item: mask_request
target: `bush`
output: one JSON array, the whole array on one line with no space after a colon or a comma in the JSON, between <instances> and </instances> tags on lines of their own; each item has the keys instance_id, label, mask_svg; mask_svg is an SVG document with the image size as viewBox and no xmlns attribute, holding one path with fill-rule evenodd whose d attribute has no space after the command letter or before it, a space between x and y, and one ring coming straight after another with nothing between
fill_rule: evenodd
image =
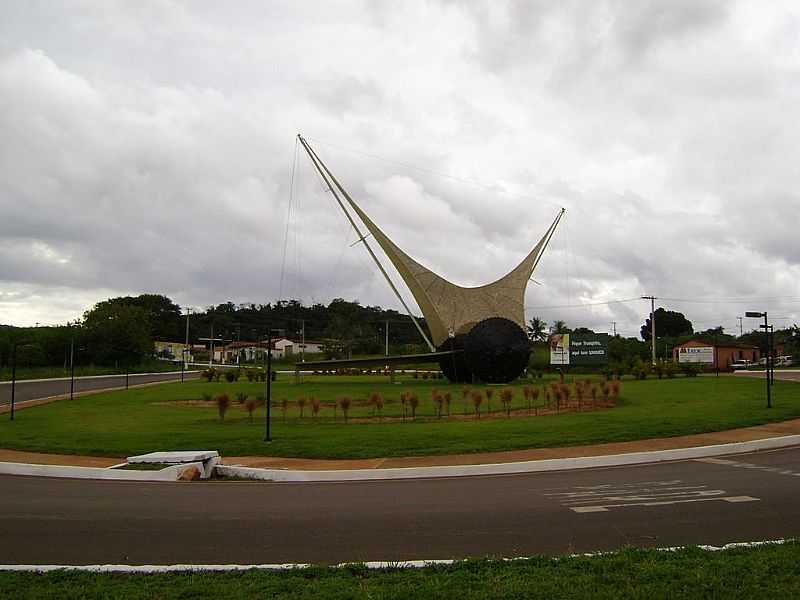
<instances>
[{"instance_id":1,"label":"bush","mask_svg":"<svg viewBox=\"0 0 800 600\"><path fill-rule=\"evenodd\" d=\"M244 404L248 398L248 394L244 392L238 392L236 395L237 402L240 404Z\"/></svg>"},{"instance_id":2,"label":"bush","mask_svg":"<svg viewBox=\"0 0 800 600\"><path fill-rule=\"evenodd\" d=\"M664 372L669 379L674 378L678 372L679 368L678 364L674 361L669 360L664 363Z\"/></svg>"},{"instance_id":3,"label":"bush","mask_svg":"<svg viewBox=\"0 0 800 600\"><path fill-rule=\"evenodd\" d=\"M230 397L226 393L222 393L215 397L215 401L217 405L220 421L224 421L225 415L231 403Z\"/></svg>"},{"instance_id":4,"label":"bush","mask_svg":"<svg viewBox=\"0 0 800 600\"><path fill-rule=\"evenodd\" d=\"M201 374L202 377L206 379L209 383L213 381L215 377L217 371L213 368L208 368L204 370L203 370Z\"/></svg>"},{"instance_id":5,"label":"bush","mask_svg":"<svg viewBox=\"0 0 800 600\"><path fill-rule=\"evenodd\" d=\"M252 382L257 380L258 376L258 372L254 369L248 368L245 372L246 377L249 382Z\"/></svg>"},{"instance_id":6,"label":"bush","mask_svg":"<svg viewBox=\"0 0 800 600\"><path fill-rule=\"evenodd\" d=\"M249 415L250 422L253 423L253 413L258 404L256 399L250 398L246 398L244 402L244 406L247 411Z\"/></svg>"},{"instance_id":7,"label":"bush","mask_svg":"<svg viewBox=\"0 0 800 600\"><path fill-rule=\"evenodd\" d=\"M234 382L236 378L235 371L231 370L226 370L224 375L226 380L229 384Z\"/></svg>"},{"instance_id":8,"label":"bush","mask_svg":"<svg viewBox=\"0 0 800 600\"><path fill-rule=\"evenodd\" d=\"M643 361L639 358L637 358L632 367L631 372L637 379L642 380L646 379L648 375L652 372L652 365Z\"/></svg>"},{"instance_id":9,"label":"bush","mask_svg":"<svg viewBox=\"0 0 800 600\"><path fill-rule=\"evenodd\" d=\"M703 371L703 367L701 364L691 363L681 363L680 368L686 377L695 377Z\"/></svg>"}]
</instances>

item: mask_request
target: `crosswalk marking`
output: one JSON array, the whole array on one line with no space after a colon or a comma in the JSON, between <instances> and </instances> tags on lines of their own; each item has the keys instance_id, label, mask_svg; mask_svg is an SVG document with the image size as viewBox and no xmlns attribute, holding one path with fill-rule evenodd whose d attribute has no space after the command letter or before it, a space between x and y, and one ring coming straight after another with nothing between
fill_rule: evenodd
<instances>
[{"instance_id":1,"label":"crosswalk marking","mask_svg":"<svg viewBox=\"0 0 800 600\"><path fill-rule=\"evenodd\" d=\"M553 498L566 508L577 513L588 513L607 512L611 509L630 507L650 507L712 501L723 501L734 503L758 501L760 499L749 496L729 496L725 490L713 488L703 485L689 484L681 480L669 480L622 484L603 484L591 486L577 486L569 488L560 488L543 491L543 495Z\"/></svg>"},{"instance_id":2,"label":"crosswalk marking","mask_svg":"<svg viewBox=\"0 0 800 600\"><path fill-rule=\"evenodd\" d=\"M756 470L783 475L800 477L800 472L796 472L791 470L778 467L774 467L739 461L729 459L713 458L702 458L698 459L695 459L695 462L701 462L711 464Z\"/></svg>"}]
</instances>

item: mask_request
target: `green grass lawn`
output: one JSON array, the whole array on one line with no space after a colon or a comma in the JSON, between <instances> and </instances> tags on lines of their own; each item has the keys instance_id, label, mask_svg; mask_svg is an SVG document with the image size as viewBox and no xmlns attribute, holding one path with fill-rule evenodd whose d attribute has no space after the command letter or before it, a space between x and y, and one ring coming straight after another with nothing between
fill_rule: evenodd
<instances>
[{"instance_id":1,"label":"green grass lawn","mask_svg":"<svg viewBox=\"0 0 800 600\"><path fill-rule=\"evenodd\" d=\"M19 411L14 422L0 417L0 447L36 451L114 456L125 456L159 450L216 449L225 456L262 455L327 458L355 458L463 453L623 441L715 431L800 417L800 384L775 381L773 409L765 408L763 381L729 376L637 381L624 380L618 406L609 409L542 416L500 417L499 388L494 387L493 418L436 419L430 392L435 388L450 391L454 399L450 409L454 415L464 412L459 385L405 378L392 386L384 376L334 377L317 376L297 386L289 376L273 384L273 401L313 395L328 403L343 393L364 400L371 391L380 391L386 399L383 422L355 422L372 414L371 407L354 406L349 423L343 423L341 411L326 406L315 419L307 406L302 420L294 403L283 419L280 408L272 408L273 443L263 443L264 408L257 409L253 424L235 398L224 422L220 422L216 408L175 403L200 400L201 394L243 391L253 395L263 392L264 383L207 383L203 381L172 383L82 397L72 401L64 400ZM402 390L418 393L421 403L416 421L400 421L401 408L397 398ZM519 386L515 386L515 407L526 407Z\"/></svg>"},{"instance_id":2,"label":"green grass lawn","mask_svg":"<svg viewBox=\"0 0 800 600\"><path fill-rule=\"evenodd\" d=\"M148 599L208 598L355 599L413 598L417 600L456 598L463 600L538 598L546 599L595 600L630 599L659 600L722 598L729 600L764 598L784 599L800 597L800 543L793 543L710 552L691 547L673 552L628 549L618 553L592 557L547 558L542 557L513 561L480 560L460 562L450 566L433 566L417 569L370 570L358 565L335 568L318 567L284 572L252 571L233 573L177 573L152 575L57 572L46 574L18 573L0 573L0 598L63 599L93 598Z\"/></svg>"}]
</instances>

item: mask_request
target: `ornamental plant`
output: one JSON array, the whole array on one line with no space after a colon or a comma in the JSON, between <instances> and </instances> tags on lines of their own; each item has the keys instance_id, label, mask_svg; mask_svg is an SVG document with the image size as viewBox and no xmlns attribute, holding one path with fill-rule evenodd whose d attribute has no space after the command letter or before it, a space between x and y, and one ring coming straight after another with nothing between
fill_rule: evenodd
<instances>
[{"instance_id":1,"label":"ornamental plant","mask_svg":"<svg viewBox=\"0 0 800 600\"><path fill-rule=\"evenodd\" d=\"M484 396L482 392L478 390L473 390L471 393L471 400L475 410L476 418L480 420L480 408L483 401Z\"/></svg>"},{"instance_id":2,"label":"ornamental plant","mask_svg":"<svg viewBox=\"0 0 800 600\"><path fill-rule=\"evenodd\" d=\"M217 395L214 399L218 410L220 421L224 421L225 415L227 411L231 404L231 400L227 393L222 393Z\"/></svg>"},{"instance_id":3,"label":"ornamental plant","mask_svg":"<svg viewBox=\"0 0 800 600\"><path fill-rule=\"evenodd\" d=\"M419 405L419 399L416 393L412 393L407 397L407 401L411 411L412 420L415 420L416 415L416 411Z\"/></svg>"},{"instance_id":4,"label":"ornamental plant","mask_svg":"<svg viewBox=\"0 0 800 600\"><path fill-rule=\"evenodd\" d=\"M253 413L257 406L257 400L253 398L246 398L244 402L244 408L247 410L251 424L253 421Z\"/></svg>"},{"instance_id":5,"label":"ornamental plant","mask_svg":"<svg viewBox=\"0 0 800 600\"><path fill-rule=\"evenodd\" d=\"M349 410L351 406L352 400L349 396L343 396L339 398L338 403L343 413L345 423L347 423L348 416Z\"/></svg>"}]
</instances>

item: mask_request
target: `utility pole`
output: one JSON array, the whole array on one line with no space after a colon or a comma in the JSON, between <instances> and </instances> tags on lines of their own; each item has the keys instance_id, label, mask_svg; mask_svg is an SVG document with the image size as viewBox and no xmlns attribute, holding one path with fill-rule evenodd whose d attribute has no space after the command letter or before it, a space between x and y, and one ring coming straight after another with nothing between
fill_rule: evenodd
<instances>
[{"instance_id":1,"label":"utility pole","mask_svg":"<svg viewBox=\"0 0 800 600\"><path fill-rule=\"evenodd\" d=\"M301 345L301 362L305 362L304 356L306 343L305 345L305 321L301 319L301 334L302 338Z\"/></svg>"},{"instance_id":2,"label":"utility pole","mask_svg":"<svg viewBox=\"0 0 800 600\"><path fill-rule=\"evenodd\" d=\"M612 321L611 325L612 323L613 336L616 337L616 326L617 322L616 321Z\"/></svg>"},{"instance_id":3,"label":"utility pole","mask_svg":"<svg viewBox=\"0 0 800 600\"><path fill-rule=\"evenodd\" d=\"M211 369L214 352L214 342L217 341L223 342L224 340L221 338L214 338L213 332L214 327L212 322L211 331L211 337L207 338L198 338L199 341L205 341L210 342L209 369L210 367Z\"/></svg>"},{"instance_id":4,"label":"utility pole","mask_svg":"<svg viewBox=\"0 0 800 600\"><path fill-rule=\"evenodd\" d=\"M651 302L651 341L652 359L652 363L655 367L656 363L656 336L655 319L655 315L654 302L657 298L653 296L642 296L642 299L649 299Z\"/></svg>"},{"instance_id":5,"label":"utility pole","mask_svg":"<svg viewBox=\"0 0 800 600\"><path fill-rule=\"evenodd\" d=\"M737 316L738 321L740 334L739 337L741 338L743 334L743 317L739 316L738 318Z\"/></svg>"},{"instance_id":6,"label":"utility pole","mask_svg":"<svg viewBox=\"0 0 800 600\"><path fill-rule=\"evenodd\" d=\"M385 356L389 356L389 320L386 321L385 340Z\"/></svg>"}]
</instances>

